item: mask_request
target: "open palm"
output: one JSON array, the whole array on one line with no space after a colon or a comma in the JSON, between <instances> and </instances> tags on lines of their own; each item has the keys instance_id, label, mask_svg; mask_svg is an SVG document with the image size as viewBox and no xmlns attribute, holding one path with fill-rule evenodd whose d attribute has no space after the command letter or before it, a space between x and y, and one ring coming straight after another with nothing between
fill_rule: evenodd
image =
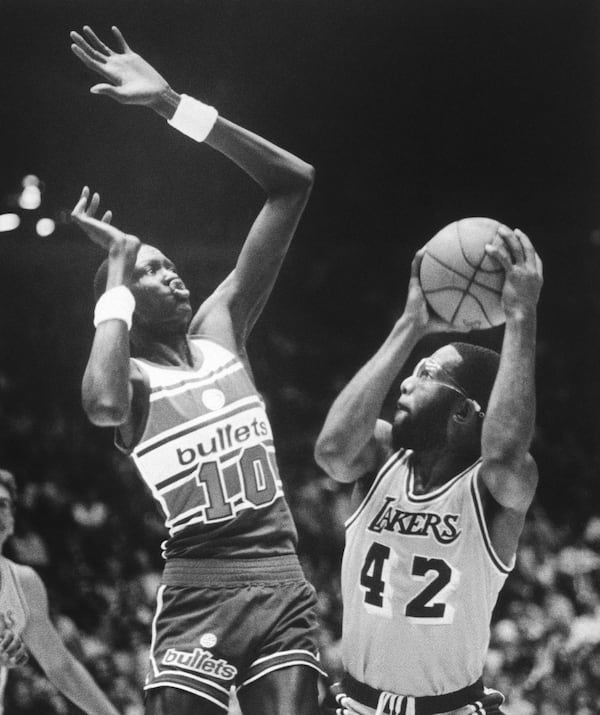
<instances>
[{"instance_id":1,"label":"open palm","mask_svg":"<svg viewBox=\"0 0 600 715\"><path fill-rule=\"evenodd\" d=\"M151 65L139 55L131 50L118 28L113 26L112 29L119 51L115 52L103 42L99 38L89 26L84 26L83 31L85 37L74 31L69 34L73 42L71 46L72 51L87 67L101 75L108 81L93 86L90 91L96 94L104 94L124 104L149 105L156 96L168 88L168 83Z\"/></svg>"}]
</instances>

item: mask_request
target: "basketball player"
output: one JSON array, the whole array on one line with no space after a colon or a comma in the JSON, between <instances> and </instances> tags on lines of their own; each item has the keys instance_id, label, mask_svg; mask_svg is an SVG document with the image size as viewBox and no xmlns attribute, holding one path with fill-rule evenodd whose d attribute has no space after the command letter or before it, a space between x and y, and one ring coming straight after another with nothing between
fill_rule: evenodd
<instances>
[{"instance_id":1,"label":"basketball player","mask_svg":"<svg viewBox=\"0 0 600 715\"><path fill-rule=\"evenodd\" d=\"M429 313L419 281L419 269L424 250L418 252L413 262L406 308L382 346L339 395L329 413L316 445L315 458L331 477L343 482L354 482L357 509L348 520L342 568L343 626L342 651L345 674L338 692L338 712L367 714L498 713L503 697L496 691L485 693L481 678L488 643L491 614L498 594L514 563L518 539L537 484L537 467L528 452L535 424L534 362L536 333L536 307L542 283L542 263L524 233L501 227L502 245L485 249L505 270L502 300L506 323L501 355L481 347L450 342L417 364L413 374L402 382L392 425L379 418L385 396L419 340L428 333L451 329Z\"/></svg>"},{"instance_id":2,"label":"basketball player","mask_svg":"<svg viewBox=\"0 0 600 715\"><path fill-rule=\"evenodd\" d=\"M40 578L32 568L15 563L0 554L0 612L3 622L31 653L54 686L88 715L117 715L117 711L99 688L89 673L64 645L49 616L46 590ZM13 474L0 468L0 552L13 532L16 491L16 485ZM7 677L7 667L22 665L27 659L27 652L21 646L0 662L0 712L4 712L2 703Z\"/></svg>"},{"instance_id":3,"label":"basketball player","mask_svg":"<svg viewBox=\"0 0 600 715\"><path fill-rule=\"evenodd\" d=\"M138 470L161 507L169 535L163 547L166 562L153 625L149 675L145 686L147 715L218 713L227 710L230 686L237 686L240 705L245 715L316 715L318 666L314 590L305 580L295 552L297 537L278 473L271 430L263 401L255 388L246 351L247 338L266 303L314 182L312 167L285 151L218 116L215 109L173 91L160 74L129 48L118 29L112 28L119 50L114 52L86 26L82 34L72 33L74 54L109 81L91 89L125 103L149 106L186 134L213 147L239 166L265 190L266 200L243 245L234 269L192 316L189 293L174 264L162 252L111 226L109 213L95 220L100 197L85 189L71 216L90 238L109 252L97 278L102 292L95 311L96 332L82 387L84 408L94 425L117 427L120 446L130 453Z\"/></svg>"}]
</instances>

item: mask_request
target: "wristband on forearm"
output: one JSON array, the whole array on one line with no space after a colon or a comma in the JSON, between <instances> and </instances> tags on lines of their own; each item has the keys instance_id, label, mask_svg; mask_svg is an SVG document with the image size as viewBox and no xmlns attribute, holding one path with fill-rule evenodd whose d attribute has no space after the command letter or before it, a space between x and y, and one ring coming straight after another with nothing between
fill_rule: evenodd
<instances>
[{"instance_id":1,"label":"wristband on forearm","mask_svg":"<svg viewBox=\"0 0 600 715\"><path fill-rule=\"evenodd\" d=\"M132 317L135 307L135 300L130 290L125 285L120 285L105 292L96 303L94 315L94 326L97 327L101 323L113 319L119 319L126 323L128 330L131 330L132 321Z\"/></svg>"},{"instance_id":2,"label":"wristband on forearm","mask_svg":"<svg viewBox=\"0 0 600 715\"><path fill-rule=\"evenodd\" d=\"M187 95L182 94L180 102L172 118L167 120L170 125L187 136L198 142L202 142L206 139L213 127L218 117L218 111L213 107L205 104Z\"/></svg>"}]
</instances>

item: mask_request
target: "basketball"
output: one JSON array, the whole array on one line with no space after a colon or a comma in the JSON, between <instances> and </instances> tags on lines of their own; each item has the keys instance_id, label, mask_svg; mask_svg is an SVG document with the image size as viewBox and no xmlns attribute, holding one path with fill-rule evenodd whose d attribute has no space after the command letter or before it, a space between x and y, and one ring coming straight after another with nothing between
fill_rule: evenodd
<instances>
[{"instance_id":1,"label":"basketball","mask_svg":"<svg viewBox=\"0 0 600 715\"><path fill-rule=\"evenodd\" d=\"M427 301L432 310L445 321L462 330L481 330L502 324L506 319L500 302L504 280L504 269L485 253L485 245L502 240L497 233L500 222L489 218L471 217L456 221L444 227L427 243L420 269L421 286Z\"/></svg>"}]
</instances>

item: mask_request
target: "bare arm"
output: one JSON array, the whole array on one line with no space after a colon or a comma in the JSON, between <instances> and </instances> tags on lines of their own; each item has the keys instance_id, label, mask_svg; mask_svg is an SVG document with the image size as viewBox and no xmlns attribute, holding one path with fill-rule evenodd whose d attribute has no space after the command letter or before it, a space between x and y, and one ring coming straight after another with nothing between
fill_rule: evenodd
<instances>
[{"instance_id":1,"label":"bare arm","mask_svg":"<svg viewBox=\"0 0 600 715\"><path fill-rule=\"evenodd\" d=\"M537 470L528 452L533 435L535 420L535 380L536 310L542 283L542 264L527 236L518 230L501 229L504 246L489 246L487 250L503 267L506 274L502 297L506 323L498 374L492 392L482 430L482 464L480 474L481 480L499 505L523 515L532 501L537 481Z\"/></svg>"},{"instance_id":2,"label":"bare arm","mask_svg":"<svg viewBox=\"0 0 600 715\"><path fill-rule=\"evenodd\" d=\"M118 712L99 688L87 670L68 651L51 621L49 616L46 590L40 578L31 568L22 566L19 569L19 578L30 612L30 617L22 637L30 651L55 687L80 708L90 715L117 715Z\"/></svg>"},{"instance_id":3,"label":"bare arm","mask_svg":"<svg viewBox=\"0 0 600 715\"><path fill-rule=\"evenodd\" d=\"M453 329L430 315L420 284L419 269L424 250L420 249L412 262L407 303L404 312L381 347L348 384L333 403L317 441L315 449L315 460L334 479L345 482L353 482L376 470L391 453L391 425L379 418L384 401L395 379L417 343L426 333Z\"/></svg>"},{"instance_id":4,"label":"bare arm","mask_svg":"<svg viewBox=\"0 0 600 715\"><path fill-rule=\"evenodd\" d=\"M314 171L311 166L288 152L223 118L219 117L205 142L233 161L264 189L267 198L244 243L235 269L201 308L191 323L190 332L215 332L242 351L249 333L268 299L312 188ZM91 92L109 96L122 103L148 106L166 119L171 119L182 98L155 69L129 47L119 31L112 28L119 51L115 52L102 42L89 27L84 27L84 36L71 32L73 51L81 61L108 81L92 87Z\"/></svg>"},{"instance_id":5,"label":"bare arm","mask_svg":"<svg viewBox=\"0 0 600 715\"><path fill-rule=\"evenodd\" d=\"M100 323L97 327L82 383L82 400L84 409L92 422L99 426L117 426L123 424L129 415L131 401L129 332L124 320L112 319ZM140 242L135 236L127 235L110 225L111 215L107 212L101 221L94 218L100 199L97 193L90 198L89 190L85 187L80 198L71 215L74 222L82 228L89 238L108 252L107 290L122 285L129 286Z\"/></svg>"}]
</instances>

